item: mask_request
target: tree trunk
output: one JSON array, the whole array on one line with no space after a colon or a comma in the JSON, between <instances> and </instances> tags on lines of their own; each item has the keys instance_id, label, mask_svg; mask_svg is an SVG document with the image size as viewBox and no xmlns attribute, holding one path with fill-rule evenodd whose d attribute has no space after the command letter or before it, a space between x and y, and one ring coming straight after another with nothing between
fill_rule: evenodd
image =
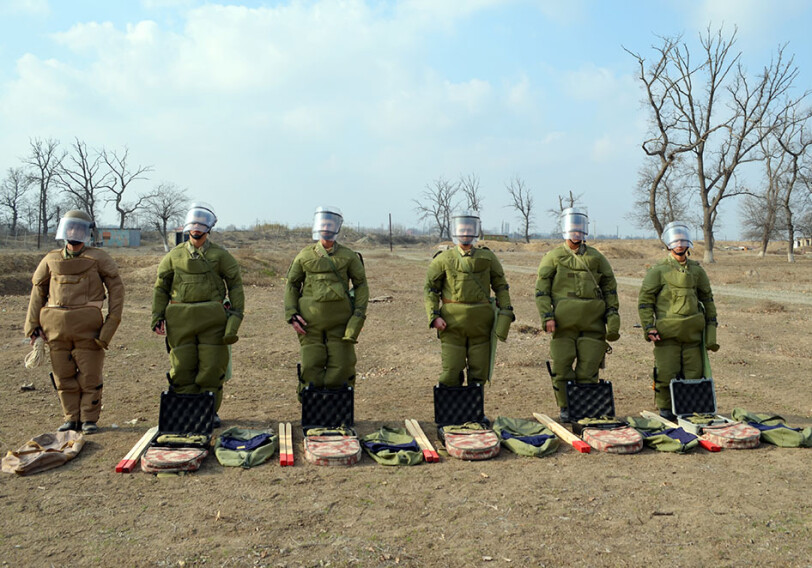
<instances>
[{"instance_id":1,"label":"tree trunk","mask_svg":"<svg viewBox=\"0 0 812 568\"><path fill-rule=\"evenodd\" d=\"M714 256L714 239L712 229L710 229L707 222L703 228L703 232L705 241L705 249L703 259L704 262L710 264L715 263Z\"/></svg>"}]
</instances>

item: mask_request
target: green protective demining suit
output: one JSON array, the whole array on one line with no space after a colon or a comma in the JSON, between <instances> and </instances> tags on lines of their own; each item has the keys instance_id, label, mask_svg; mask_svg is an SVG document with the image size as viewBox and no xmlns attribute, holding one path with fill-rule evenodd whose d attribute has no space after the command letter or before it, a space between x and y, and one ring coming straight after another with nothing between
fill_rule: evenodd
<instances>
[{"instance_id":1,"label":"green protective demining suit","mask_svg":"<svg viewBox=\"0 0 812 568\"><path fill-rule=\"evenodd\" d=\"M115 263L107 253L96 248L84 247L77 253L71 253L65 248L49 252L41 261L33 276L33 285L24 332L29 338L39 326L45 334L49 344L54 382L66 421L97 422L100 416L102 401L104 352L120 323L123 310L124 288ZM107 291L108 299L108 314L105 319L101 313Z\"/></svg>"},{"instance_id":2,"label":"green protective demining suit","mask_svg":"<svg viewBox=\"0 0 812 568\"><path fill-rule=\"evenodd\" d=\"M178 245L163 258L158 268L158 276L154 289L152 315L152 328L162 320L166 320L167 340L170 350L170 381L174 392L191 394L209 391L215 393L215 404L218 411L222 400L222 388L230 358L229 345L235 342L244 311L245 300L239 265L232 255L222 247L208 240L198 250L189 242ZM226 297L230 306L225 308Z\"/></svg>"},{"instance_id":3,"label":"green protective demining suit","mask_svg":"<svg viewBox=\"0 0 812 568\"><path fill-rule=\"evenodd\" d=\"M298 388L299 394L308 385L323 388L340 388L346 385L354 387L356 358L354 347L365 321L369 295L364 266L360 255L336 241L328 252L321 243L317 242L304 248L294 259L288 271L284 303L286 320L289 324L295 315L299 315L307 322L305 335L299 335L301 363L301 371Z\"/></svg>"},{"instance_id":4,"label":"green protective demining suit","mask_svg":"<svg viewBox=\"0 0 812 568\"><path fill-rule=\"evenodd\" d=\"M583 244L575 252L565 243L546 254L541 261L535 288L535 297L543 328L549 320L555 320L555 327L550 344L550 356L552 360L552 383L557 404L561 408L567 408L566 383L572 381L589 383L598 381L598 371L602 367L607 347L606 339L614 340L619 337L620 320L618 310L619 306L616 280L609 262L601 253L592 247Z\"/></svg>"},{"instance_id":5,"label":"green protective demining suit","mask_svg":"<svg viewBox=\"0 0 812 568\"><path fill-rule=\"evenodd\" d=\"M646 340L650 341L648 330L656 329L661 339L654 345L655 368L653 374L656 406L660 409L671 409L671 399L669 385L672 379L679 377L691 380L701 378L703 373L702 337L707 327L708 349L718 349L715 337L717 323L715 306L708 276L698 262L688 259L684 265L669 256L648 270L640 289L638 311Z\"/></svg>"},{"instance_id":6,"label":"green protective demining suit","mask_svg":"<svg viewBox=\"0 0 812 568\"><path fill-rule=\"evenodd\" d=\"M484 247L474 248L467 252L458 247L437 253L428 268L424 290L425 304L430 327L437 317L443 317L447 325L445 331L437 331L441 342L442 368L439 383L448 386L461 386L465 369L467 368L467 384L483 383L489 380L495 350L493 344L495 311L490 299L490 289L494 292L499 315L504 323L495 330L500 340L507 338L509 325L514 319L508 285L501 265L493 252Z\"/></svg>"}]
</instances>

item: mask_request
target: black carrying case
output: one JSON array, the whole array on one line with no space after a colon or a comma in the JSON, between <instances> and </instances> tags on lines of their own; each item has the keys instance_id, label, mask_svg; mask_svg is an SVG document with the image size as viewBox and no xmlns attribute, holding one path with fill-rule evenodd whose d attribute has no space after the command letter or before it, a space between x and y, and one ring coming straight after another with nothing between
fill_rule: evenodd
<instances>
[{"instance_id":1,"label":"black carrying case","mask_svg":"<svg viewBox=\"0 0 812 568\"><path fill-rule=\"evenodd\" d=\"M434 406L435 422L437 426L438 438L444 440L443 427L451 425L460 425L470 422L478 423L490 428L490 422L484 414L484 388L482 384L477 384L469 386L449 387L437 384L434 388Z\"/></svg>"},{"instance_id":2,"label":"black carrying case","mask_svg":"<svg viewBox=\"0 0 812 568\"><path fill-rule=\"evenodd\" d=\"M714 384L712 378L705 378L696 380L674 379L670 382L670 387L673 414L679 417L694 414L710 414L715 415L717 410Z\"/></svg>"},{"instance_id":3,"label":"black carrying case","mask_svg":"<svg viewBox=\"0 0 812 568\"><path fill-rule=\"evenodd\" d=\"M330 389L308 386L302 392L302 416L301 421L303 433L312 428L334 428L343 427L352 428L354 424L354 389L349 386L337 389Z\"/></svg>"},{"instance_id":4,"label":"black carrying case","mask_svg":"<svg viewBox=\"0 0 812 568\"><path fill-rule=\"evenodd\" d=\"M157 439L163 435L203 435L207 436L207 442L199 447L207 447L212 436L215 412L215 395L211 392L205 392L197 394L181 394L170 391L163 391L161 395L159 415L159 430L151 446L171 447L175 444L158 443ZM183 447L198 447L196 444L182 444Z\"/></svg>"},{"instance_id":5,"label":"black carrying case","mask_svg":"<svg viewBox=\"0 0 812 568\"><path fill-rule=\"evenodd\" d=\"M600 379L597 383L578 383L574 381L567 381L566 388L569 416L573 432L579 436L585 427L604 429L618 428L627 425L623 421L616 419L613 395L613 390L611 382ZM586 426L578 422L585 418L599 418L608 417L614 421L603 424L590 424Z\"/></svg>"}]
</instances>

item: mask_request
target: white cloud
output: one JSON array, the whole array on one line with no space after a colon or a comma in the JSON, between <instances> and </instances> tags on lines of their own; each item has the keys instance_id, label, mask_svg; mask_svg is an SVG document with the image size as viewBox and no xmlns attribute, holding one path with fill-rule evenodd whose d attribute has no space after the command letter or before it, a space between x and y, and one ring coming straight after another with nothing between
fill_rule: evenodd
<instances>
[{"instance_id":1,"label":"white cloud","mask_svg":"<svg viewBox=\"0 0 812 568\"><path fill-rule=\"evenodd\" d=\"M47 16L52 12L48 0L5 0L0 6L0 14L24 14L34 16Z\"/></svg>"},{"instance_id":2,"label":"white cloud","mask_svg":"<svg viewBox=\"0 0 812 568\"><path fill-rule=\"evenodd\" d=\"M710 24L712 31L722 27L731 32L736 25L742 36L755 39L772 36L776 27L783 22L790 22L801 15L808 11L809 5L805 0L783 0L779 2L767 2L760 0L704 0L687 4L693 8L693 19L694 27L698 30L705 30Z\"/></svg>"}]
</instances>

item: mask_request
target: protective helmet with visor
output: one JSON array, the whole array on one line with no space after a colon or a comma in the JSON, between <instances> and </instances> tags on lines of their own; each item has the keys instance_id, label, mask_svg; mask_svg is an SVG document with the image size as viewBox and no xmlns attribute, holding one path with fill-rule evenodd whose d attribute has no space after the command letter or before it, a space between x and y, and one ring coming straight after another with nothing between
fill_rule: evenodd
<instances>
[{"instance_id":1,"label":"protective helmet with visor","mask_svg":"<svg viewBox=\"0 0 812 568\"><path fill-rule=\"evenodd\" d=\"M661 239L669 250L679 247L692 248L693 244L690 231L688 226L685 222L677 221L672 221L664 227Z\"/></svg>"},{"instance_id":2,"label":"protective helmet with visor","mask_svg":"<svg viewBox=\"0 0 812 568\"><path fill-rule=\"evenodd\" d=\"M55 236L56 240L64 240L73 246L82 243L87 245L91 244L92 230L95 226L90 216L85 212L78 210L72 210L65 213L65 215L60 219Z\"/></svg>"},{"instance_id":3,"label":"protective helmet with visor","mask_svg":"<svg viewBox=\"0 0 812 568\"><path fill-rule=\"evenodd\" d=\"M343 223L343 217L341 211L338 207L328 206L320 206L315 209L312 233L313 240L317 240L334 241L339 233Z\"/></svg>"},{"instance_id":4,"label":"protective helmet with visor","mask_svg":"<svg viewBox=\"0 0 812 568\"><path fill-rule=\"evenodd\" d=\"M198 231L202 233L208 233L215 226L217 219L212 206L206 203L193 203L186 215L184 222L184 232Z\"/></svg>"},{"instance_id":5,"label":"protective helmet with visor","mask_svg":"<svg viewBox=\"0 0 812 568\"><path fill-rule=\"evenodd\" d=\"M588 235L588 229L589 223L587 213L580 208L570 207L563 210L560 215L562 230L562 236L565 240L569 240L575 242L581 242L585 240Z\"/></svg>"},{"instance_id":6,"label":"protective helmet with visor","mask_svg":"<svg viewBox=\"0 0 812 568\"><path fill-rule=\"evenodd\" d=\"M452 215L451 228L451 234L453 243L457 245L475 245L481 233L481 223L479 213L475 211L462 211Z\"/></svg>"}]
</instances>

